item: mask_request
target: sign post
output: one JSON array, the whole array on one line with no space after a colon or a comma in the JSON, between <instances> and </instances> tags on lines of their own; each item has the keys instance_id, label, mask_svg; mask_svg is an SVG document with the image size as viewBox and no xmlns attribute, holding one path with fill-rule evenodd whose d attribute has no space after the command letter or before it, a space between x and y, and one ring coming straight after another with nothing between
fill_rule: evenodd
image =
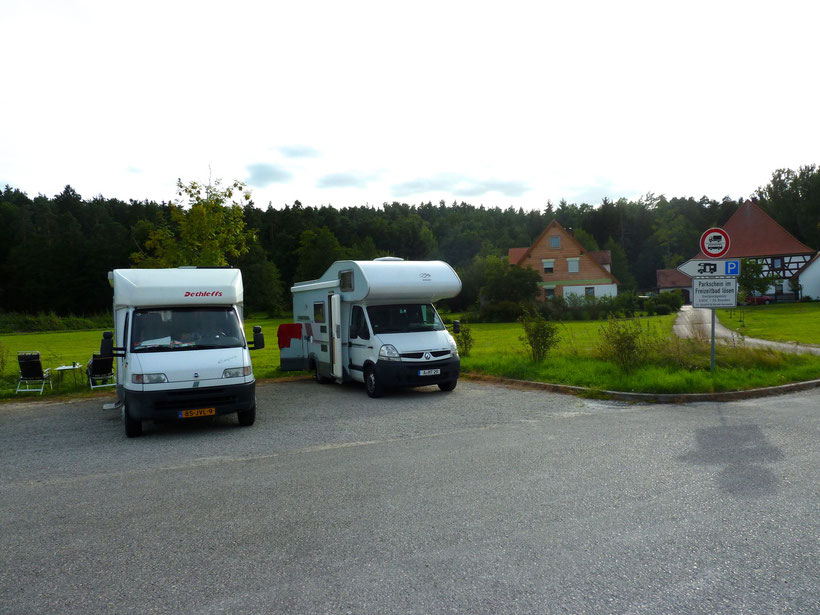
<instances>
[{"instance_id":1,"label":"sign post","mask_svg":"<svg viewBox=\"0 0 820 615\"><path fill-rule=\"evenodd\" d=\"M681 272L693 278L692 293L693 308L711 308L711 355L710 366L713 374L715 370L715 349L716 307L737 307L737 277L740 273L740 260L717 260L728 253L731 244L729 234L721 228L710 228L702 234L699 244L701 252L710 260L693 259L677 267Z\"/></svg>"}]
</instances>

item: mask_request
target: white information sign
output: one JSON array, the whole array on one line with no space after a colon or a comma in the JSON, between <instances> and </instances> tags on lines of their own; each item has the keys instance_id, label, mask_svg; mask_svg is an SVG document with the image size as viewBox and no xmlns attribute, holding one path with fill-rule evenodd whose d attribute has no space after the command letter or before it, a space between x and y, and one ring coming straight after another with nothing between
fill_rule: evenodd
<instances>
[{"instance_id":1,"label":"white information sign","mask_svg":"<svg viewBox=\"0 0 820 615\"><path fill-rule=\"evenodd\" d=\"M737 279L733 277L731 278L694 278L692 286L692 295L693 307L698 308L728 308L737 306Z\"/></svg>"}]
</instances>

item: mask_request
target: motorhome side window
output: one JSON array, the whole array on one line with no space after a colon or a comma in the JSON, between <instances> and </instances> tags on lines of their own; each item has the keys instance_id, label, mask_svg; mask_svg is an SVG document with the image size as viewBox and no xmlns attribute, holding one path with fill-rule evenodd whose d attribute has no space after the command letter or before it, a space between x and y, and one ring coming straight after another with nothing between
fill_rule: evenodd
<instances>
[{"instance_id":1,"label":"motorhome side window","mask_svg":"<svg viewBox=\"0 0 820 615\"><path fill-rule=\"evenodd\" d=\"M353 273L352 269L347 271L343 271L339 273L340 287L340 291L345 292L350 292L354 290L353 277Z\"/></svg>"},{"instance_id":2,"label":"motorhome side window","mask_svg":"<svg viewBox=\"0 0 820 615\"><path fill-rule=\"evenodd\" d=\"M131 332L131 343L133 352L162 352L172 350L199 350L217 348L244 347L244 338L236 311L231 307L194 307L188 308L140 309L134 311Z\"/></svg>"},{"instance_id":3,"label":"motorhome side window","mask_svg":"<svg viewBox=\"0 0 820 615\"><path fill-rule=\"evenodd\" d=\"M370 336L367 324L362 307L358 306L354 306L351 315L350 336L351 340L357 338L362 339L370 339Z\"/></svg>"},{"instance_id":4,"label":"motorhome side window","mask_svg":"<svg viewBox=\"0 0 820 615\"><path fill-rule=\"evenodd\" d=\"M313 322L318 323L325 323L325 306L324 302L318 302L314 304L314 313Z\"/></svg>"},{"instance_id":5,"label":"motorhome side window","mask_svg":"<svg viewBox=\"0 0 820 615\"><path fill-rule=\"evenodd\" d=\"M395 304L397 305L369 306L367 312L374 334L403 333L421 331L439 331L445 328L437 313L431 304Z\"/></svg>"}]
</instances>

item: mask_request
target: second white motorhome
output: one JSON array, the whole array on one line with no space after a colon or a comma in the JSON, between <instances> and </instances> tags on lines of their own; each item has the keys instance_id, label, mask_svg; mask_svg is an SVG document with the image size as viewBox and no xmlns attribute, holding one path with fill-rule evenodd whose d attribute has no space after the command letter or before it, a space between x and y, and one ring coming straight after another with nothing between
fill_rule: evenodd
<instances>
[{"instance_id":1,"label":"second white motorhome","mask_svg":"<svg viewBox=\"0 0 820 615\"><path fill-rule=\"evenodd\" d=\"M108 274L114 293L114 334L105 332L100 355L116 357L117 406L121 408L127 437L141 436L143 420L168 420L237 413L239 425L252 426L256 416L255 381L248 350L264 348L264 340L260 327L254 327L253 343L246 340L242 325L243 289L240 269L182 267L175 269L117 269Z\"/></svg>"},{"instance_id":2,"label":"second white motorhome","mask_svg":"<svg viewBox=\"0 0 820 615\"><path fill-rule=\"evenodd\" d=\"M317 280L297 283L292 287L294 323L281 325L278 332L281 370L311 370L319 382L357 381L365 383L367 394L379 398L387 388L437 385L443 391L454 390L460 373L460 361L456 344L433 306L434 301L455 296L461 291L461 281L452 267L441 261L405 261L395 258L383 258L370 261L337 261ZM453 329L458 333L458 322Z\"/></svg>"}]
</instances>

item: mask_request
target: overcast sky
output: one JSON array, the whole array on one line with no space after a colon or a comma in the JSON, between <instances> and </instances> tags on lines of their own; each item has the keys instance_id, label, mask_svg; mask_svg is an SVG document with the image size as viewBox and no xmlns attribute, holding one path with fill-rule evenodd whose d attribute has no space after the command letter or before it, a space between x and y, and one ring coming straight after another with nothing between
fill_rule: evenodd
<instances>
[{"instance_id":1,"label":"overcast sky","mask_svg":"<svg viewBox=\"0 0 820 615\"><path fill-rule=\"evenodd\" d=\"M291 204L349 206L390 202L465 201L474 205L542 208L548 200L598 204L602 198L637 197L648 192L670 196L747 197L779 168L820 163L820 80L818 76L820 4L815 1L601 2L436 2L160 1L0 0L0 181L34 196L58 194L67 183L85 197L173 200L176 180L245 180L258 206Z\"/></svg>"}]
</instances>

